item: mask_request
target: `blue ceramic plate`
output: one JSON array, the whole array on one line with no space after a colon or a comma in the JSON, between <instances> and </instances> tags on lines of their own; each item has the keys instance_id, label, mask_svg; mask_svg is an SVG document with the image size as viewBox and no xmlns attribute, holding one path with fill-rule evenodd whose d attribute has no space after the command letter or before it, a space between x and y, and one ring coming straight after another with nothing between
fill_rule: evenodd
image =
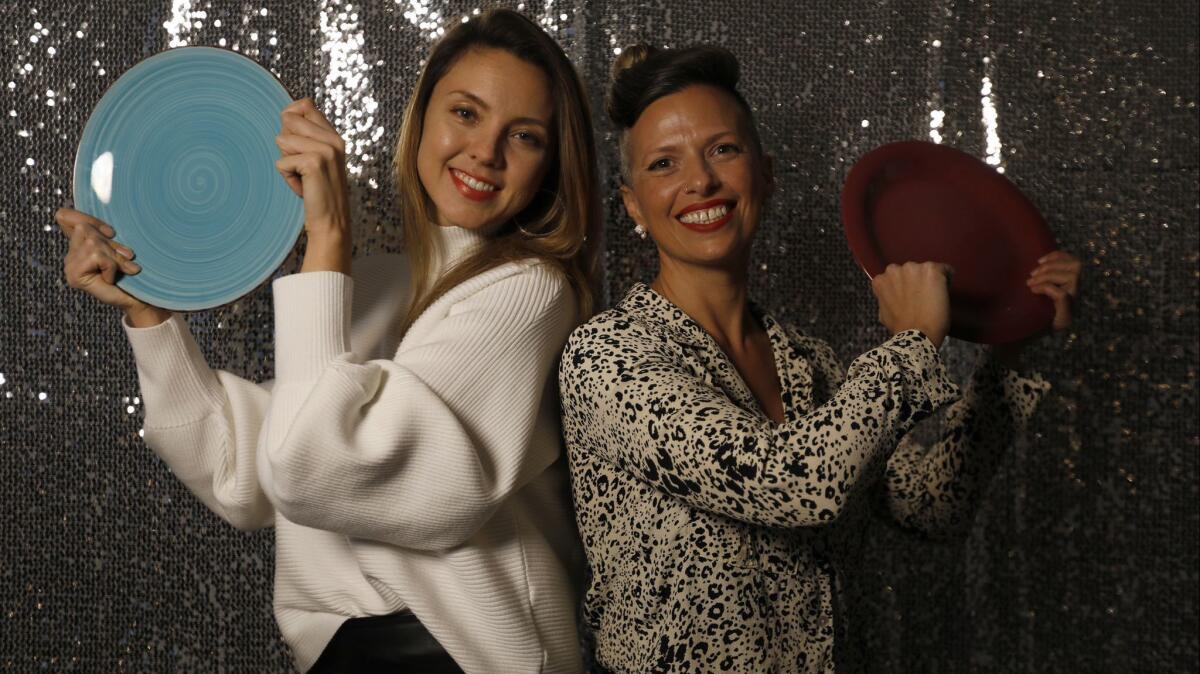
<instances>
[{"instance_id":1,"label":"blue ceramic plate","mask_svg":"<svg viewBox=\"0 0 1200 674\"><path fill-rule=\"evenodd\" d=\"M275 77L250 59L229 50L186 46L154 55L133 66L110 87L88 119L76 156L73 187L75 208L105 221L117 231L117 240L133 249L142 272L118 277L117 286L152 306L184 311L206 309L231 302L263 283L288 255L303 227L303 205L273 166L279 155L274 139L280 128L279 113L292 99Z\"/></svg>"}]
</instances>

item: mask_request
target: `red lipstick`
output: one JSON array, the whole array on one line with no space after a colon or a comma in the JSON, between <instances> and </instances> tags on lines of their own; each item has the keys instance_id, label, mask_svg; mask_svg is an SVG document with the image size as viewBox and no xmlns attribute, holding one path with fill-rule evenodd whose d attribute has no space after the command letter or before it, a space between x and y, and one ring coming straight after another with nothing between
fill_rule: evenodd
<instances>
[{"instance_id":1,"label":"red lipstick","mask_svg":"<svg viewBox=\"0 0 1200 674\"><path fill-rule=\"evenodd\" d=\"M710 232L721 228L731 220L734 214L735 200L725 199L716 199L692 205L681 210L675 217L685 227L696 232ZM723 205L727 206L727 213L720 218L711 222L686 222L681 219L684 215L697 211L709 209Z\"/></svg>"},{"instance_id":2,"label":"red lipstick","mask_svg":"<svg viewBox=\"0 0 1200 674\"><path fill-rule=\"evenodd\" d=\"M450 175L457 190L465 197L473 201L478 201L482 202L495 197L498 193L500 189L488 190L479 190L472 187L465 182L456 175L456 171L463 173L480 182L491 184L487 181L472 175L460 169L452 169L448 169Z\"/></svg>"}]
</instances>

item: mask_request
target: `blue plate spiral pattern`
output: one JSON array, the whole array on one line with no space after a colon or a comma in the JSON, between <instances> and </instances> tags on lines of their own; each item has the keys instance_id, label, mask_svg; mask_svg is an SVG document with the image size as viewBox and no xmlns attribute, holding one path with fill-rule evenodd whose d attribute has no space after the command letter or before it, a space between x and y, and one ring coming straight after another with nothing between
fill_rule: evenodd
<instances>
[{"instance_id":1,"label":"blue plate spiral pattern","mask_svg":"<svg viewBox=\"0 0 1200 674\"><path fill-rule=\"evenodd\" d=\"M117 240L133 249L142 272L118 277L117 286L146 303L171 310L188 311L210 308L231 302L259 286L283 263L303 227L303 204L276 171L274 164L279 155L274 139L280 128L279 114L292 99L276 78L249 58L228 50L206 47L183 47L153 55L131 68L108 89L87 121L76 155L73 188L75 207L113 226Z\"/></svg>"}]
</instances>

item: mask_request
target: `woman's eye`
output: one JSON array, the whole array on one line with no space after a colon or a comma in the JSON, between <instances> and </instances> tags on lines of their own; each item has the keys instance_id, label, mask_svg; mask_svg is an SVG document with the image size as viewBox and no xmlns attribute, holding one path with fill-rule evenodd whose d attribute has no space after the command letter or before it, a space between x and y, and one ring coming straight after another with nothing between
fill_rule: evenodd
<instances>
[{"instance_id":1,"label":"woman's eye","mask_svg":"<svg viewBox=\"0 0 1200 674\"><path fill-rule=\"evenodd\" d=\"M654 161L649 165L648 169L653 171L668 168L671 164L671 160L667 158L662 158Z\"/></svg>"},{"instance_id":2,"label":"woman's eye","mask_svg":"<svg viewBox=\"0 0 1200 674\"><path fill-rule=\"evenodd\" d=\"M451 109L451 113L465 121L469 121L474 119L475 115L474 111L470 109L462 107L456 107Z\"/></svg>"},{"instance_id":3,"label":"woman's eye","mask_svg":"<svg viewBox=\"0 0 1200 674\"><path fill-rule=\"evenodd\" d=\"M717 146L714 150L714 154L719 155L735 153L740 152L741 148L734 144L725 143Z\"/></svg>"},{"instance_id":4,"label":"woman's eye","mask_svg":"<svg viewBox=\"0 0 1200 674\"><path fill-rule=\"evenodd\" d=\"M514 134L514 137L521 142L537 147L541 147L543 143L540 137L535 134L523 131L521 131Z\"/></svg>"}]
</instances>

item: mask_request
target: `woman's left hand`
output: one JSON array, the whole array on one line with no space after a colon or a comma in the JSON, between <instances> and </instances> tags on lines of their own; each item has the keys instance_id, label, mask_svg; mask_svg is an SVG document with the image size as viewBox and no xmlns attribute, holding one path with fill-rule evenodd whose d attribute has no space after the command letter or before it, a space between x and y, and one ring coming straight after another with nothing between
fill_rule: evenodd
<instances>
[{"instance_id":1,"label":"woman's left hand","mask_svg":"<svg viewBox=\"0 0 1200 674\"><path fill-rule=\"evenodd\" d=\"M1064 251L1054 251L1039 259L1039 264L1031 273L1026 282L1032 292L1049 297L1054 303L1055 312L1052 326L1055 331L1061 331L1070 326L1072 318L1071 313L1072 303L1078 294L1079 278L1082 266L1078 259Z\"/></svg>"},{"instance_id":2,"label":"woman's left hand","mask_svg":"<svg viewBox=\"0 0 1200 674\"><path fill-rule=\"evenodd\" d=\"M345 144L333 126L317 109L310 98L303 98L288 105L281 113L281 133L275 138L282 155L275 165L292 190L304 200L305 228L308 240L302 271L338 271L349 274L352 237L350 224L348 185L345 163Z\"/></svg>"},{"instance_id":3,"label":"woman's left hand","mask_svg":"<svg viewBox=\"0 0 1200 674\"><path fill-rule=\"evenodd\" d=\"M1055 310L1052 326L1054 331L1062 331L1072 324L1072 304L1078 294L1079 280L1082 264L1077 258L1063 251L1054 251L1039 259L1038 265L1031 273L1026 282L1032 292L1049 297L1053 301ZM994 347L993 353L1000 364L1013 369L1019 369L1021 360L1020 356L1025 347L1037 338L1033 337Z\"/></svg>"}]
</instances>

